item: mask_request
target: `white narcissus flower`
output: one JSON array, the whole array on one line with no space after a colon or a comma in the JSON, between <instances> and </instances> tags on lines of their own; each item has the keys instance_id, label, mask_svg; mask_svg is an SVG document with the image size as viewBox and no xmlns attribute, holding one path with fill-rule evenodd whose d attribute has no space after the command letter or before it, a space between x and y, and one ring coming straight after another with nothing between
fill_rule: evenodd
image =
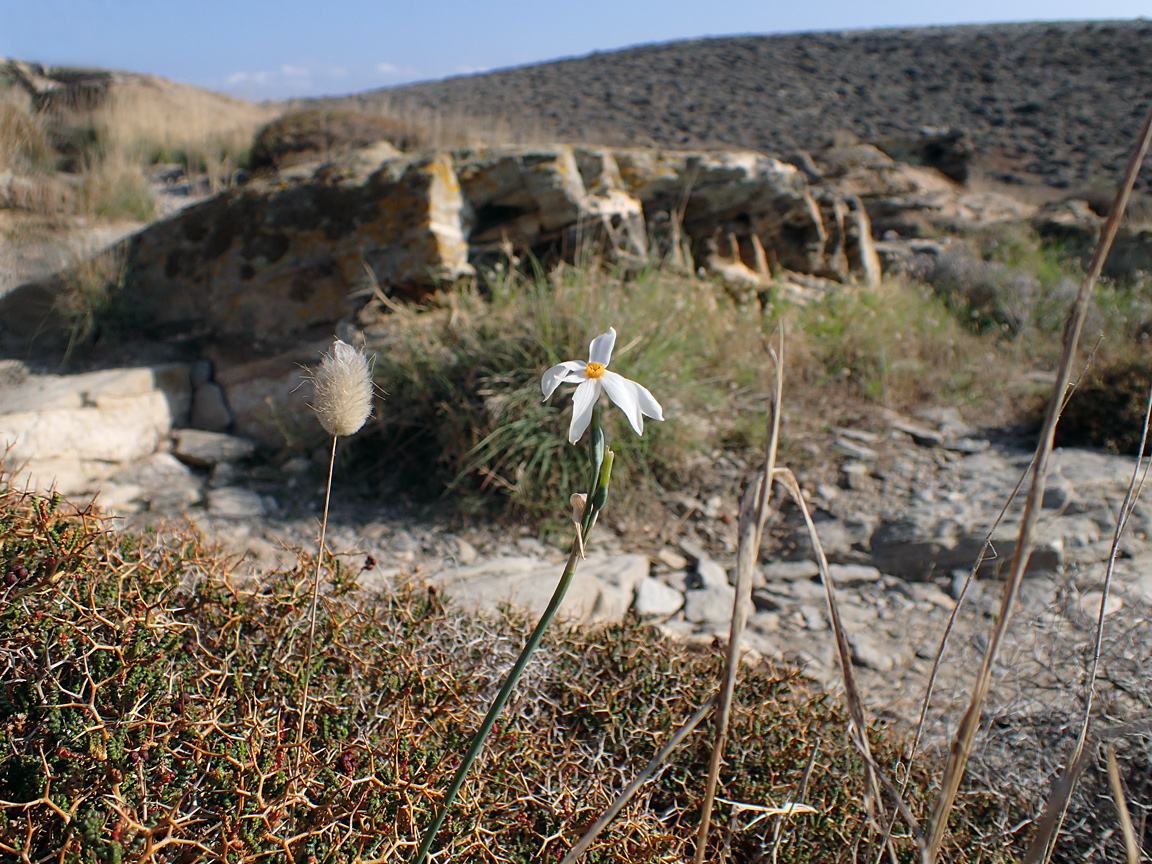
<instances>
[{"instance_id":1,"label":"white narcissus flower","mask_svg":"<svg viewBox=\"0 0 1152 864\"><path fill-rule=\"evenodd\" d=\"M602 389L625 414L636 434L642 434L644 416L663 421L662 408L649 391L639 384L607 369L616 338L616 331L611 327L608 332L598 336L591 341L588 361L566 361L551 368L544 373L541 386L546 401L562 383L575 383L579 385L573 393L573 413L569 435L570 443L575 444L584 433L591 421L593 410Z\"/></svg>"}]
</instances>

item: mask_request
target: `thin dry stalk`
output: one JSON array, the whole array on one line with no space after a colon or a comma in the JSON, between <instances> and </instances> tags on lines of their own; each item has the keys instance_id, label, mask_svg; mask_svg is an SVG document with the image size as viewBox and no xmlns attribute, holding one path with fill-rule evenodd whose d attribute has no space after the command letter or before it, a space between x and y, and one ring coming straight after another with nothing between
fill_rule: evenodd
<instances>
[{"instance_id":1,"label":"thin dry stalk","mask_svg":"<svg viewBox=\"0 0 1152 864\"><path fill-rule=\"evenodd\" d=\"M873 757L867 736L867 728L863 705L853 670L850 647L837 604L834 587L822 545L798 481L790 469L780 468L775 471L775 478L788 492L800 509L805 522L824 586L830 619L834 633L845 687L845 696L850 718L848 736L864 761L865 783L865 807L869 817L869 822L878 832L877 817L884 817L879 789L882 784L891 797L898 812L908 825L917 843L922 862L928 862L927 844L919 824L903 800L901 792L883 775ZM892 860L897 860L890 838L884 837Z\"/></svg>"},{"instance_id":2,"label":"thin dry stalk","mask_svg":"<svg viewBox=\"0 0 1152 864\"><path fill-rule=\"evenodd\" d=\"M716 733L701 811L695 859L696 864L701 864L705 853L712 809L727 732L736 677L739 667L743 634L751 604L753 573L758 560L768 514L779 439L779 423L783 384L783 330L780 330L778 352L771 351L776 370L775 386L767 424L768 430L764 471L746 491L741 505L736 589L721 689L718 698Z\"/></svg>"},{"instance_id":3,"label":"thin dry stalk","mask_svg":"<svg viewBox=\"0 0 1152 864\"><path fill-rule=\"evenodd\" d=\"M1114 745L1110 742L1106 746L1106 757L1107 771L1115 805L1120 823L1125 846L1127 864L1139 864L1140 854L1123 787L1119 773Z\"/></svg>"},{"instance_id":4,"label":"thin dry stalk","mask_svg":"<svg viewBox=\"0 0 1152 864\"><path fill-rule=\"evenodd\" d=\"M905 773L900 789L902 795L906 794L911 778L911 767L919 749L943 659L956 621L961 611L969 589L992 547L992 541L996 530L1019 493L1035 463L1035 456L1021 473L1013 489L987 532L976 560L965 579L951 611L934 658L914 735L905 760ZM1093 348L1082 369L1080 375L1067 392L1062 411L1091 364L1102 338ZM887 827L885 842L890 835L898 816L894 813ZM875 860L878 864L884 855L882 847Z\"/></svg>"},{"instance_id":5,"label":"thin dry stalk","mask_svg":"<svg viewBox=\"0 0 1152 864\"><path fill-rule=\"evenodd\" d=\"M1152 420L1152 388L1150 388L1138 456L1117 520L1106 566L1096 627L1093 658L1086 683L1085 704L1080 731L1075 745L1069 757L1066 772L1079 760L1087 739L1090 724L1103 641L1104 619L1120 541L1146 480L1152 461L1144 462L1144 453ZM1043 840L1043 861L1047 862L1051 857L1067 811L1069 800L1065 800L1051 835L1043 838L1038 834L1027 854L1032 855L1034 849L1039 849L1039 843Z\"/></svg>"},{"instance_id":6,"label":"thin dry stalk","mask_svg":"<svg viewBox=\"0 0 1152 864\"><path fill-rule=\"evenodd\" d=\"M1045 485L1048 458L1053 448L1055 429L1071 377L1071 371L1093 289L1113 240L1139 169L1152 137L1152 109L1150 109L1104 228L1088 273L1069 312L1062 354L1051 399L1037 448L1034 472L1008 577L1003 590L1000 609L973 687L971 699L955 734L942 780L942 789L931 819L928 860L933 863L939 854L951 811L962 780L991 682L992 667L1007 630L1023 575L1034 544L1036 526Z\"/></svg>"}]
</instances>

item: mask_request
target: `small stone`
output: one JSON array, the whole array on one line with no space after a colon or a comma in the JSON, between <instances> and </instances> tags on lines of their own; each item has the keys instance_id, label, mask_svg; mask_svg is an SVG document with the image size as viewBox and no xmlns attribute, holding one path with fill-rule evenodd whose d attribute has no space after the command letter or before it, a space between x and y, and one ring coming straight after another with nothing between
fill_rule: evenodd
<instances>
[{"instance_id":1,"label":"small stone","mask_svg":"<svg viewBox=\"0 0 1152 864\"><path fill-rule=\"evenodd\" d=\"M213 516L236 519L258 518L265 515L265 507L261 496L253 491L239 487L231 486L209 490L207 497L208 511Z\"/></svg>"},{"instance_id":2,"label":"small stone","mask_svg":"<svg viewBox=\"0 0 1152 864\"><path fill-rule=\"evenodd\" d=\"M869 467L861 462L857 461L845 462L840 467L841 473L845 475L848 487L856 491L866 490L871 484L871 471Z\"/></svg>"},{"instance_id":3,"label":"small stone","mask_svg":"<svg viewBox=\"0 0 1152 864\"><path fill-rule=\"evenodd\" d=\"M806 629L814 631L821 631L828 628L828 624L823 609L817 606L809 604L802 604L798 610Z\"/></svg>"},{"instance_id":4,"label":"small stone","mask_svg":"<svg viewBox=\"0 0 1152 864\"><path fill-rule=\"evenodd\" d=\"M877 582L881 577L881 572L876 567L860 564L828 564L828 570L833 584L837 586Z\"/></svg>"},{"instance_id":5,"label":"small stone","mask_svg":"<svg viewBox=\"0 0 1152 864\"><path fill-rule=\"evenodd\" d=\"M207 382L197 387L193 393L190 417L190 425L197 429L215 432L223 432L230 427L234 419L228 406L222 389L215 382Z\"/></svg>"},{"instance_id":6,"label":"small stone","mask_svg":"<svg viewBox=\"0 0 1152 864\"><path fill-rule=\"evenodd\" d=\"M960 569L952 570L949 585L949 593L954 600L959 600L966 587L972 571Z\"/></svg>"},{"instance_id":7,"label":"small stone","mask_svg":"<svg viewBox=\"0 0 1152 864\"><path fill-rule=\"evenodd\" d=\"M959 438L972 436L977 431L963 420L958 410L954 407L931 406L931 407L923 408L916 412L921 419L934 423L944 436L950 438Z\"/></svg>"},{"instance_id":8,"label":"small stone","mask_svg":"<svg viewBox=\"0 0 1152 864\"><path fill-rule=\"evenodd\" d=\"M776 598L765 589L761 588L755 588L751 593L751 598L755 609L762 611L777 611L781 609L781 605Z\"/></svg>"},{"instance_id":9,"label":"small stone","mask_svg":"<svg viewBox=\"0 0 1152 864\"><path fill-rule=\"evenodd\" d=\"M255 453L256 445L254 441L241 437L195 429L181 429L174 432L175 445L173 454L182 461L192 465L210 467L221 462L232 462L250 458Z\"/></svg>"},{"instance_id":10,"label":"small stone","mask_svg":"<svg viewBox=\"0 0 1152 864\"><path fill-rule=\"evenodd\" d=\"M833 430L838 436L866 444L870 444L875 442L880 438L877 434L869 431L857 429L839 427Z\"/></svg>"},{"instance_id":11,"label":"small stone","mask_svg":"<svg viewBox=\"0 0 1152 864\"><path fill-rule=\"evenodd\" d=\"M633 608L639 617L666 617L674 614L680 610L684 604L684 594L660 581L649 576L645 576L637 587Z\"/></svg>"},{"instance_id":12,"label":"small stone","mask_svg":"<svg viewBox=\"0 0 1152 864\"><path fill-rule=\"evenodd\" d=\"M890 672L896 664L895 659L890 652L884 651L873 639L868 633L859 631L846 634L851 648L853 662L859 665L881 673Z\"/></svg>"},{"instance_id":13,"label":"small stone","mask_svg":"<svg viewBox=\"0 0 1152 864\"><path fill-rule=\"evenodd\" d=\"M826 596L826 590L822 583L811 580L797 580L790 583L788 590L792 597L798 601L805 602L822 601Z\"/></svg>"},{"instance_id":14,"label":"small stone","mask_svg":"<svg viewBox=\"0 0 1152 864\"><path fill-rule=\"evenodd\" d=\"M898 418L892 421L892 427L910 436L917 445L929 447L942 445L944 437L938 432L910 421Z\"/></svg>"},{"instance_id":15,"label":"small stone","mask_svg":"<svg viewBox=\"0 0 1152 864\"><path fill-rule=\"evenodd\" d=\"M965 454L979 454L989 449L991 445L990 441L986 439L966 438L959 438L945 441L943 445L944 449L954 452Z\"/></svg>"},{"instance_id":16,"label":"small stone","mask_svg":"<svg viewBox=\"0 0 1152 864\"><path fill-rule=\"evenodd\" d=\"M1061 511L1066 509L1073 500L1075 490L1073 484L1059 475L1055 475L1048 478L1042 501L1042 508L1045 509Z\"/></svg>"},{"instance_id":17,"label":"small stone","mask_svg":"<svg viewBox=\"0 0 1152 864\"><path fill-rule=\"evenodd\" d=\"M839 437L834 440L833 447L839 451L858 461L874 461L878 458L878 454L875 450L846 438Z\"/></svg>"},{"instance_id":18,"label":"small stone","mask_svg":"<svg viewBox=\"0 0 1152 864\"><path fill-rule=\"evenodd\" d=\"M688 561L684 556L679 554L669 547L663 547L657 554L657 561L672 571L682 570L687 567Z\"/></svg>"},{"instance_id":19,"label":"small stone","mask_svg":"<svg viewBox=\"0 0 1152 864\"><path fill-rule=\"evenodd\" d=\"M720 565L710 558L703 558L697 561L696 574L700 584L705 588L716 588L729 585L728 572Z\"/></svg>"},{"instance_id":20,"label":"small stone","mask_svg":"<svg viewBox=\"0 0 1152 864\"><path fill-rule=\"evenodd\" d=\"M456 556L459 563L464 566L468 566L474 563L478 557L478 553L475 547L470 543L462 538L455 538L456 548Z\"/></svg>"},{"instance_id":21,"label":"small stone","mask_svg":"<svg viewBox=\"0 0 1152 864\"><path fill-rule=\"evenodd\" d=\"M758 611L749 617L748 624L749 628L762 634L770 634L776 632L780 626L780 616L778 612L772 611Z\"/></svg>"},{"instance_id":22,"label":"small stone","mask_svg":"<svg viewBox=\"0 0 1152 864\"><path fill-rule=\"evenodd\" d=\"M828 502L834 501L840 497L840 490L835 486L825 483L819 483L816 488L816 495Z\"/></svg>"},{"instance_id":23,"label":"small stone","mask_svg":"<svg viewBox=\"0 0 1152 864\"><path fill-rule=\"evenodd\" d=\"M935 584L922 582L915 582L910 585L914 597L919 602L926 603L949 610L955 608L955 600L950 597Z\"/></svg>"},{"instance_id":24,"label":"small stone","mask_svg":"<svg viewBox=\"0 0 1152 864\"><path fill-rule=\"evenodd\" d=\"M731 620L735 598L735 589L725 582L722 586L689 591L684 596L684 616L687 621L698 623Z\"/></svg>"},{"instance_id":25,"label":"small stone","mask_svg":"<svg viewBox=\"0 0 1152 864\"><path fill-rule=\"evenodd\" d=\"M770 562L762 567L765 578L768 582L783 581L791 581L815 578L819 573L819 568L815 561L809 560L792 561Z\"/></svg>"}]
</instances>

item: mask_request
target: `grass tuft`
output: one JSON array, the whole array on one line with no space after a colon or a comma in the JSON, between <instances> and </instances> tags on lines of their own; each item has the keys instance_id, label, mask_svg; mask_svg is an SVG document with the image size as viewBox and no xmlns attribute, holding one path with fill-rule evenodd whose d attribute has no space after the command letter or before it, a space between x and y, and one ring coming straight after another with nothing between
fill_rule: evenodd
<instances>
[{"instance_id":1,"label":"grass tuft","mask_svg":"<svg viewBox=\"0 0 1152 864\"><path fill-rule=\"evenodd\" d=\"M564 360L586 359L590 337L614 325L620 335L611 365L616 371L645 385L666 408L667 422L646 424L644 436L636 437L619 411L604 409L605 431L616 454L616 487L634 503L688 471L689 453L708 436L708 430L728 420L709 415L729 389L759 383L767 367L759 316L746 314L712 286L651 271L628 282L605 270L561 266L546 278L504 274L492 282L487 298L468 288L441 294L428 309L399 307L368 335L368 350L377 354L376 380L388 399L379 419L377 452L387 452L390 464L405 464L433 490L451 488L465 508L488 504L540 521L566 520L568 495L581 489L586 467L582 452L567 443L571 388L561 388L547 404L542 401L539 376L549 367Z\"/></svg>"}]
</instances>

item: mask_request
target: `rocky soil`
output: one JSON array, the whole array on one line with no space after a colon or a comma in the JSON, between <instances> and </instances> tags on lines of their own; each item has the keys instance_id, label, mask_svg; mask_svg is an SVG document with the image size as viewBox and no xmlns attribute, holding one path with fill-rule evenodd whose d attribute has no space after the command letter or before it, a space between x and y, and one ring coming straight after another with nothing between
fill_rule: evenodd
<instances>
[{"instance_id":1,"label":"rocky soil","mask_svg":"<svg viewBox=\"0 0 1152 864\"><path fill-rule=\"evenodd\" d=\"M446 117L504 118L511 131L535 140L593 141L621 145L647 144L682 148L747 147L780 157L798 148L815 151L844 136L893 141L917 135L923 127L951 127L967 132L986 178L1018 185L1075 188L1114 180L1122 169L1148 104L1145 84L1152 76L1152 22L1005 24L730 37L657 44L361 94L348 100L372 109L383 106L400 115L431 108Z\"/></svg>"},{"instance_id":2,"label":"rocky soil","mask_svg":"<svg viewBox=\"0 0 1152 864\"><path fill-rule=\"evenodd\" d=\"M937 740L953 727L1000 601L999 571L1011 556L1023 495L997 520L1032 458L1028 443L1001 435L992 439L963 422L956 410L925 408L916 419L878 409L859 416L851 426L806 433L799 447L814 458L799 474L813 508L870 710L910 726L916 723L942 637L956 613L926 731ZM183 425L212 406L196 405L191 384L202 371L177 364L67 376L37 375L8 360L0 371L0 437L7 424L30 430L23 444L41 452L77 451L77 465L31 463L63 476L103 471L98 501L138 531L171 520L188 520L235 555L238 575L294 565L296 548L314 548L324 492L325 460L304 452L276 465L262 460L253 441ZM1075 714L1082 692L1115 524L1135 467L1135 459L1065 448L1054 453L1034 552L1016 618L998 663L989 721L1010 725ZM609 508L561 614L570 621L593 626L636 614L670 637L719 651L732 613L738 495L757 466L733 452L716 453L708 485L689 494L671 489L664 500L671 517L661 530L626 538L615 532ZM345 479L337 482L327 543L368 590L381 590L398 577L416 577L467 607L495 612L507 604L538 614L547 603L567 550L543 543L525 527L446 520ZM761 555L746 643L750 656L787 661L834 690L841 686L823 592L810 544L796 509L780 501ZM1144 671L1152 661L1152 505L1140 500L1127 525L1107 602L1101 690L1110 713L1127 714L1152 707ZM988 536L993 542L973 581L968 576Z\"/></svg>"}]
</instances>

